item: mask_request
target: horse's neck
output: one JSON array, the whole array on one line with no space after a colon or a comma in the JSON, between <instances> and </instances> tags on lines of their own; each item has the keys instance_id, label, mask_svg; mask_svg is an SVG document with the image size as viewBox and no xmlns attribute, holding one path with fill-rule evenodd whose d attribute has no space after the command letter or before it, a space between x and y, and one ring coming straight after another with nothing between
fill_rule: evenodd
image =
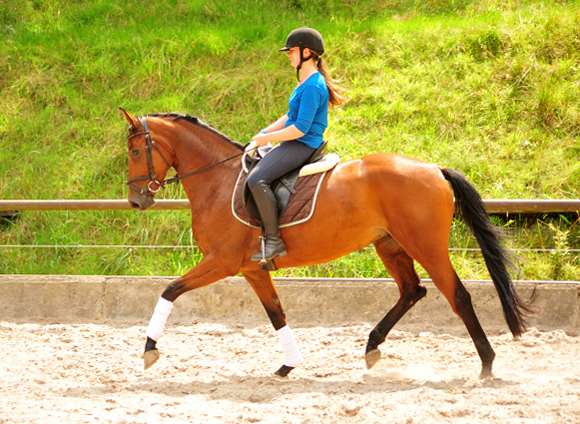
<instances>
[{"instance_id":1,"label":"horse's neck","mask_svg":"<svg viewBox=\"0 0 580 424\"><path fill-rule=\"evenodd\" d=\"M174 167L179 175L183 176L195 172L241 153L240 149L219 134L187 122L182 122L183 128L176 137L172 138L171 142L175 150L175 158ZM216 190L223 184L229 184L231 179L234 183L241 167L241 160L239 156L230 160L202 171L190 177L185 177L181 182L190 200L192 196L199 198L205 196L211 197L216 195Z\"/></svg>"},{"instance_id":2,"label":"horse's neck","mask_svg":"<svg viewBox=\"0 0 580 424\"><path fill-rule=\"evenodd\" d=\"M172 143L175 149L176 159L176 169L179 175L183 175L214 164L229 158L241 152L237 147L219 135L201 127L185 122L183 127L190 130L182 132L179 136L172 139Z\"/></svg>"}]
</instances>

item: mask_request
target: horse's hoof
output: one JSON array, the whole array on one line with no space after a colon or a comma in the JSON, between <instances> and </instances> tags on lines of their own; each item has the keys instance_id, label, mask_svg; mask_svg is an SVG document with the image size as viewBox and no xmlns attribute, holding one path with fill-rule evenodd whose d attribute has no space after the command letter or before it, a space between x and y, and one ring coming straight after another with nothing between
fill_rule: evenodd
<instances>
[{"instance_id":1,"label":"horse's hoof","mask_svg":"<svg viewBox=\"0 0 580 424\"><path fill-rule=\"evenodd\" d=\"M145 370L149 369L152 365L156 363L160 356L159 350L158 349L154 349L152 350L146 351L143 356L144 362L144 368Z\"/></svg>"},{"instance_id":2,"label":"horse's hoof","mask_svg":"<svg viewBox=\"0 0 580 424\"><path fill-rule=\"evenodd\" d=\"M491 369L483 369L479 377L482 380L492 379L495 377L492 372Z\"/></svg>"},{"instance_id":3,"label":"horse's hoof","mask_svg":"<svg viewBox=\"0 0 580 424\"><path fill-rule=\"evenodd\" d=\"M286 377L294 368L295 367L291 367L284 365L283 365L273 374L280 377Z\"/></svg>"},{"instance_id":4,"label":"horse's hoof","mask_svg":"<svg viewBox=\"0 0 580 424\"><path fill-rule=\"evenodd\" d=\"M381 353L379 349L375 349L366 353L365 356L366 365L367 369L371 369L379 360L381 357Z\"/></svg>"}]
</instances>

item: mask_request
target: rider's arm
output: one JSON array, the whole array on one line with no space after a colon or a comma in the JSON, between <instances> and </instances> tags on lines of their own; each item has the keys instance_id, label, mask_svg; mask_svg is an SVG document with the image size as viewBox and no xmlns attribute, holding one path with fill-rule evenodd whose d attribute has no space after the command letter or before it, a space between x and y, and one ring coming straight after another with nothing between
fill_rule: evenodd
<instances>
[{"instance_id":1,"label":"rider's arm","mask_svg":"<svg viewBox=\"0 0 580 424\"><path fill-rule=\"evenodd\" d=\"M264 131L268 132L269 133L277 131L284 129L286 125L285 125L288 119L288 115L284 113L284 115L271 125L265 128Z\"/></svg>"},{"instance_id":2,"label":"rider's arm","mask_svg":"<svg viewBox=\"0 0 580 424\"><path fill-rule=\"evenodd\" d=\"M262 133L253 137L252 141L254 141L260 146L265 144L297 139L302 137L309 132L321 101L321 94L316 86L306 86L302 91L299 102L291 100L289 103L291 109L289 113L285 115L265 130L266 134ZM294 111L296 118L293 124L284 128L288 123L289 115Z\"/></svg>"},{"instance_id":3,"label":"rider's arm","mask_svg":"<svg viewBox=\"0 0 580 424\"><path fill-rule=\"evenodd\" d=\"M297 129L295 125L292 125L281 130L270 132L266 134L260 133L256 135L252 138L252 141L257 143L257 145L262 146L268 143L273 143L297 139L303 136L305 134Z\"/></svg>"},{"instance_id":4,"label":"rider's arm","mask_svg":"<svg viewBox=\"0 0 580 424\"><path fill-rule=\"evenodd\" d=\"M252 141L257 143L257 145L262 146L268 143L274 143L283 141L292 140L302 137L304 133L297 129L295 125L292 125L285 127L288 117L287 115L284 115L274 123L265 129L266 135L262 132L255 135L252 139Z\"/></svg>"}]
</instances>

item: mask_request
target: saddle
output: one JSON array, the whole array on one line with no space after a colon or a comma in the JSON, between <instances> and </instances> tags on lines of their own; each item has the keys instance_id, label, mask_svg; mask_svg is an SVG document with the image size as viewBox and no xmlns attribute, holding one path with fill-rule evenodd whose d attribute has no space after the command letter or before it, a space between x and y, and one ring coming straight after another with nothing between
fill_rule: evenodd
<instances>
[{"instance_id":1,"label":"saddle","mask_svg":"<svg viewBox=\"0 0 580 424\"><path fill-rule=\"evenodd\" d=\"M324 172L334 167L339 161L338 155L334 154L326 155L325 151L328 141L324 141L320 148L315 151L309 159L303 166L292 171L271 183L271 188L277 200L278 206L278 217L281 218L288 207L292 196L302 189L307 192L303 195L310 199L317 190ZM257 153L253 159L245 154L244 161L244 167L247 172L242 171L238 183L243 184L239 191L239 198L241 205L259 227L260 219L259 212L246 181L247 176L251 170L273 147L268 147L257 148ZM313 211L314 201L311 201L311 208ZM305 177L297 184L299 177ZM293 215L290 220L295 218ZM311 178L306 176L314 176ZM305 203L304 198L302 203Z\"/></svg>"}]
</instances>

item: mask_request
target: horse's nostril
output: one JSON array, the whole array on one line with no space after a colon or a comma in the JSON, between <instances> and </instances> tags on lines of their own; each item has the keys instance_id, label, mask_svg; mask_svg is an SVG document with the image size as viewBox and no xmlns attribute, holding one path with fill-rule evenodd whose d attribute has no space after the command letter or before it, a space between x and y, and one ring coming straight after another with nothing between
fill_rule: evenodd
<instances>
[{"instance_id":1,"label":"horse's nostril","mask_svg":"<svg viewBox=\"0 0 580 424\"><path fill-rule=\"evenodd\" d=\"M139 209L140 205L135 202L130 201L132 202L130 202L132 208L135 209Z\"/></svg>"}]
</instances>

